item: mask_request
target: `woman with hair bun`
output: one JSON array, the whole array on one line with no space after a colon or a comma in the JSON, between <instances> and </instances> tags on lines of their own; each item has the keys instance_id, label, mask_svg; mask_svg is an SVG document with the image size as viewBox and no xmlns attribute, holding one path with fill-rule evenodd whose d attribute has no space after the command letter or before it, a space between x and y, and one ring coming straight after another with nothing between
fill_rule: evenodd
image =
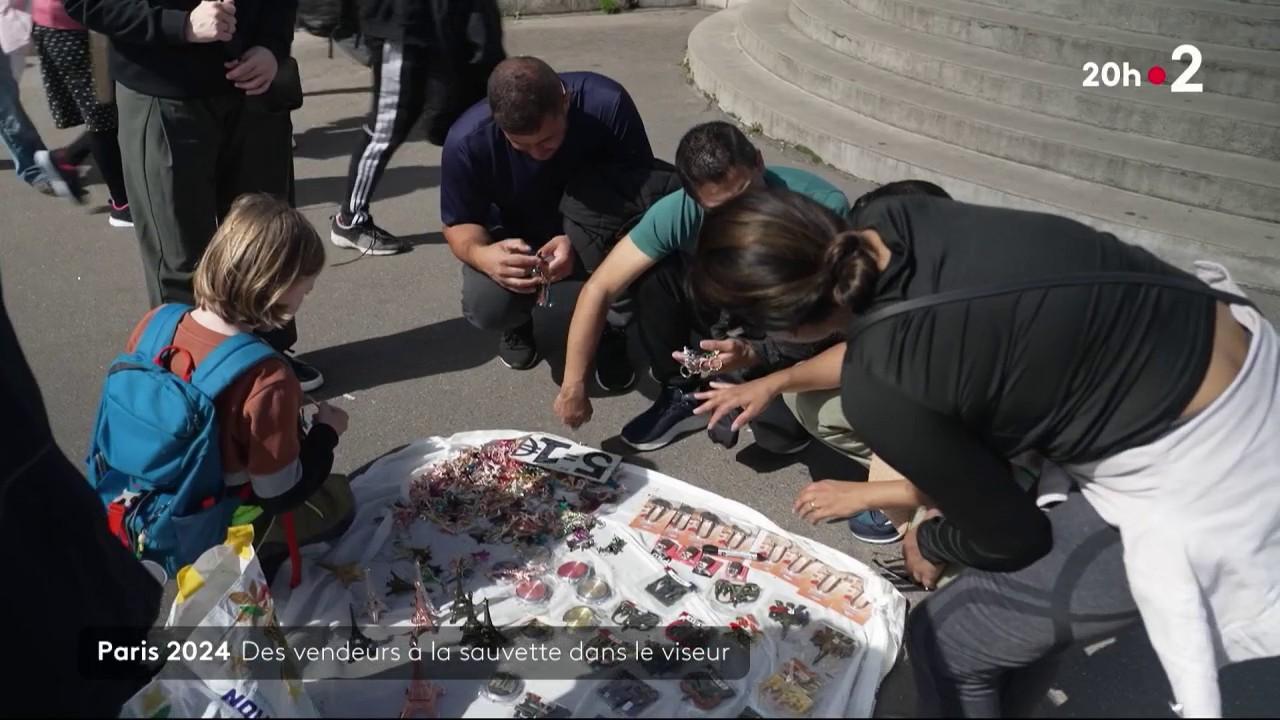
<instances>
[{"instance_id":1,"label":"woman with hair bun","mask_svg":"<svg viewBox=\"0 0 1280 720\"><path fill-rule=\"evenodd\" d=\"M848 331L841 393L845 414L873 451L914 483L938 511L908 532L904 550L911 575L930 588L947 564L968 568L911 614L908 633L922 716L999 716L1003 674L1075 643L1105 638L1141 616L1185 715L1220 715L1217 668L1280 653L1280 369L1277 335L1219 264L1197 262L1197 279L1141 249L1067 218L920 196L879 198L857 213L857 226L804 198L781 190L757 190L733 200L705 219L690 283L697 299L785 337L800 340ZM1066 469L1077 484L1063 502L1044 512L1009 460L1029 450Z\"/></svg>"}]
</instances>

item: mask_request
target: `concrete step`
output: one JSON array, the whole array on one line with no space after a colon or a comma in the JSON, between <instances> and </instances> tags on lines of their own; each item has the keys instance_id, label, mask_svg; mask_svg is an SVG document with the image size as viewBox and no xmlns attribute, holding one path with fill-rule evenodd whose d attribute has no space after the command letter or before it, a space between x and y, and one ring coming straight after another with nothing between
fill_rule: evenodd
<instances>
[{"instance_id":1,"label":"concrete step","mask_svg":"<svg viewBox=\"0 0 1280 720\"><path fill-rule=\"evenodd\" d=\"M1280 289L1280 225L1188 206L1086 182L965 149L885 125L806 92L767 71L743 52L735 38L741 7L714 14L697 26L689 38L688 62L694 82L724 110L767 135L800 147L843 171L880 182L916 177L937 182L962 201L1051 212L1071 217L1148 248L1182 267L1197 259L1213 258L1227 265L1241 283L1270 290Z\"/></svg>"},{"instance_id":2,"label":"concrete step","mask_svg":"<svg viewBox=\"0 0 1280 720\"><path fill-rule=\"evenodd\" d=\"M1163 86L1082 88L1079 69L1027 60L961 42L908 30L862 13L846 3L829 0L792 0L789 10L790 22L808 37L859 62L938 87L1000 104L1111 129L1185 144L1280 160L1280 105L1231 96L1200 94L1174 94Z\"/></svg>"},{"instance_id":3,"label":"concrete step","mask_svg":"<svg viewBox=\"0 0 1280 720\"><path fill-rule=\"evenodd\" d=\"M979 3L1050 16L1090 25L1115 28L1176 39L1180 42L1205 42L1237 47L1280 51L1280 9L1274 6L1245 4L1223 0L974 0Z\"/></svg>"},{"instance_id":4,"label":"concrete step","mask_svg":"<svg viewBox=\"0 0 1280 720\"><path fill-rule=\"evenodd\" d=\"M842 54L813 42L787 21L788 0L755 0L742 8L737 42L752 59L781 78L813 94L885 124L985 154L1130 191L1196 206L1271 221L1280 221L1280 162L1135 136L992 103L904 78L868 65L851 62Z\"/></svg>"},{"instance_id":5,"label":"concrete step","mask_svg":"<svg viewBox=\"0 0 1280 720\"><path fill-rule=\"evenodd\" d=\"M1065 20L961 0L843 0L866 14L911 29L984 47L1018 57L1078 68L1089 62L1127 62L1144 76L1150 67L1158 65L1167 70L1169 84L1188 66L1188 60L1174 61L1171 56L1180 41L1105 27L1085 26ZM1202 82L1205 92L1245 97L1271 102L1280 102L1280 52L1235 48L1215 44L1199 43L1203 64L1191 82Z\"/></svg>"}]
</instances>

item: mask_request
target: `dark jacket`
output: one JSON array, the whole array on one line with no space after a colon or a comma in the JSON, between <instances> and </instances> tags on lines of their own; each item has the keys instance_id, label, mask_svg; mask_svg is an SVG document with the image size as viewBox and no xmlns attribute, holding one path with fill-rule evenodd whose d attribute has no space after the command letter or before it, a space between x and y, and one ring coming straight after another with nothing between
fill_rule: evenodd
<instances>
[{"instance_id":1,"label":"dark jacket","mask_svg":"<svg viewBox=\"0 0 1280 720\"><path fill-rule=\"evenodd\" d=\"M361 32L372 41L389 41L427 48L426 62L437 66L428 68L432 76L445 79L443 83L429 83L424 122L428 139L433 145L442 146L452 124L462 112L486 96L487 80L494 67L505 58L501 14L496 0L364 0L361 9Z\"/></svg>"},{"instance_id":2,"label":"dark jacket","mask_svg":"<svg viewBox=\"0 0 1280 720\"><path fill-rule=\"evenodd\" d=\"M240 92L226 78L225 62L239 57L250 47L262 46L271 51L281 63L289 56L298 0L236 0L237 30L232 40L224 43L188 44L185 35L188 16L199 0L64 0L64 7L70 16L88 27L109 37L112 42L111 73L118 82L141 94L167 98L206 97Z\"/></svg>"},{"instance_id":3,"label":"dark jacket","mask_svg":"<svg viewBox=\"0 0 1280 720\"><path fill-rule=\"evenodd\" d=\"M148 669L140 666L115 667L127 674L113 680L86 678L85 668L105 668L92 662L94 644L84 632L113 629L113 640L138 645L155 620L160 606L161 588L143 567L108 530L104 507L77 467L72 465L54 442L39 389L14 334L0 294L0 428L0 540L8 582L0 603L0 617L5 618L3 637L7 647L22 648L22 659L6 669L4 716L115 717L123 703L147 681Z\"/></svg>"},{"instance_id":4,"label":"dark jacket","mask_svg":"<svg viewBox=\"0 0 1280 720\"><path fill-rule=\"evenodd\" d=\"M593 273L615 244L635 225L650 206L664 196L681 188L679 177L671 164L655 158L649 168L603 166L581 173L568 183L560 206L564 230L586 270Z\"/></svg>"}]
</instances>

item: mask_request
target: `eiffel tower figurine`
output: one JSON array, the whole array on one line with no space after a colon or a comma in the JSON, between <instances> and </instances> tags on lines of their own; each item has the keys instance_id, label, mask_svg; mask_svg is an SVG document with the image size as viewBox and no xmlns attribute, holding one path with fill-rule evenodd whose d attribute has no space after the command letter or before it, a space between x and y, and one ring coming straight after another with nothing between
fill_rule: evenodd
<instances>
[{"instance_id":1,"label":"eiffel tower figurine","mask_svg":"<svg viewBox=\"0 0 1280 720\"><path fill-rule=\"evenodd\" d=\"M413 628L410 634L415 644L418 637L427 632L439 632L437 623L438 613L428 597L424 586L420 582L416 585L415 594L415 608L411 620Z\"/></svg>"},{"instance_id":2,"label":"eiffel tower figurine","mask_svg":"<svg viewBox=\"0 0 1280 720\"><path fill-rule=\"evenodd\" d=\"M390 572L390 576L386 583L388 589L386 595L390 596L414 592L415 588L413 584L401 577L394 570Z\"/></svg>"},{"instance_id":3,"label":"eiffel tower figurine","mask_svg":"<svg viewBox=\"0 0 1280 720\"><path fill-rule=\"evenodd\" d=\"M413 672L410 684L405 693L405 700L399 718L439 718L437 703L440 697L444 695L444 690L434 683L422 677L421 660L413 663Z\"/></svg>"},{"instance_id":4,"label":"eiffel tower figurine","mask_svg":"<svg viewBox=\"0 0 1280 720\"><path fill-rule=\"evenodd\" d=\"M358 624L356 614L353 606L349 604L350 615L351 619L351 634L347 644L348 651L352 654L347 663L353 662L356 655L356 651L361 650L366 655L376 646L375 642L361 631Z\"/></svg>"},{"instance_id":5,"label":"eiffel tower figurine","mask_svg":"<svg viewBox=\"0 0 1280 720\"><path fill-rule=\"evenodd\" d=\"M466 617L472 617L474 612L474 603L471 593L464 593L462 578L458 577L456 580L456 586L453 603L450 608L450 616L448 622L455 623Z\"/></svg>"},{"instance_id":6,"label":"eiffel tower figurine","mask_svg":"<svg viewBox=\"0 0 1280 720\"><path fill-rule=\"evenodd\" d=\"M472 613L463 628L462 644L474 647L492 648L508 646L511 642L494 624L492 620L488 600L483 601L484 615L484 621L480 622Z\"/></svg>"}]
</instances>

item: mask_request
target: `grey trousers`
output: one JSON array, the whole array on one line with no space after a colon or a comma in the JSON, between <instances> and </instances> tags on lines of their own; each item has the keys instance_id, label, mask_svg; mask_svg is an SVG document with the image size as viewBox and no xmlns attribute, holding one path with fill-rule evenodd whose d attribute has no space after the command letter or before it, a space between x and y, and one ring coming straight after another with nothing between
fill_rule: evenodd
<instances>
[{"instance_id":1,"label":"grey trousers","mask_svg":"<svg viewBox=\"0 0 1280 720\"><path fill-rule=\"evenodd\" d=\"M1140 619L1126 580L1119 532L1105 523L1074 487L1065 502L1050 509L1054 544L1050 554L1022 570L1008 574L967 569L915 609L908 620L906 641L917 687L917 717L999 717L1002 713L1002 693L1006 674L1076 644L1108 638Z\"/></svg>"},{"instance_id":2,"label":"grey trousers","mask_svg":"<svg viewBox=\"0 0 1280 720\"><path fill-rule=\"evenodd\" d=\"M193 302L191 277L220 220L236 197L246 192L266 192L286 199L290 187L291 125L288 112L269 112L260 102L237 92L213 97L176 99L147 96L118 85L119 139L136 235L139 241L147 289L152 307L165 302Z\"/></svg>"}]
</instances>

